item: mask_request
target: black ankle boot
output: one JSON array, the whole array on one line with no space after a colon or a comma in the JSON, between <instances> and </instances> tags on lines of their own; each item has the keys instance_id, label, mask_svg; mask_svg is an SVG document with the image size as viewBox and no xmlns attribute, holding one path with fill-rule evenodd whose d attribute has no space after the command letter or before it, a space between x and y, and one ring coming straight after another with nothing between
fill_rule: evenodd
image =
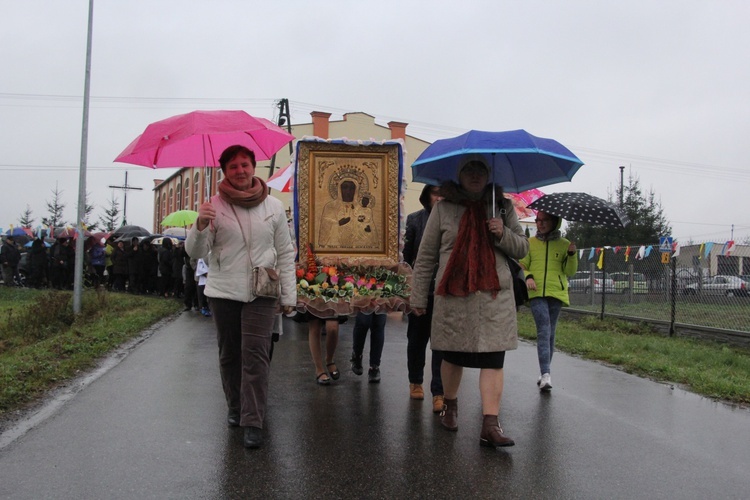
<instances>
[{"instance_id":1,"label":"black ankle boot","mask_svg":"<svg viewBox=\"0 0 750 500\"><path fill-rule=\"evenodd\" d=\"M352 353L351 362L351 370L357 375L362 375L363 373L362 359L363 355L357 355L354 353Z\"/></svg>"},{"instance_id":2,"label":"black ankle boot","mask_svg":"<svg viewBox=\"0 0 750 500\"><path fill-rule=\"evenodd\" d=\"M381 379L380 375L380 371L379 367L375 366L376 367L370 367L368 371L368 379L369 383L379 383Z\"/></svg>"}]
</instances>

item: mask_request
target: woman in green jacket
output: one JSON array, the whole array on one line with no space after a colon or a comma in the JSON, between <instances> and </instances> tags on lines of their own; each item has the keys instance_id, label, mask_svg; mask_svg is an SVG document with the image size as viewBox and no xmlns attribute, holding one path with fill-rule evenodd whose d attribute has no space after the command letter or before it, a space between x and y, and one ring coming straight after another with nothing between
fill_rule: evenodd
<instances>
[{"instance_id":1,"label":"woman in green jacket","mask_svg":"<svg viewBox=\"0 0 750 500\"><path fill-rule=\"evenodd\" d=\"M539 365L541 375L537 383L541 391L549 391L552 387L550 373L551 360L554 350L555 331L558 318L563 305L569 305L568 278L576 273L578 266L578 258L575 244L561 236L560 227L562 222L561 218L539 211L536 218L537 232L534 238L529 238L529 253L519 261L525 271L526 283L529 293L529 302L537 329L537 348Z\"/></svg>"}]
</instances>

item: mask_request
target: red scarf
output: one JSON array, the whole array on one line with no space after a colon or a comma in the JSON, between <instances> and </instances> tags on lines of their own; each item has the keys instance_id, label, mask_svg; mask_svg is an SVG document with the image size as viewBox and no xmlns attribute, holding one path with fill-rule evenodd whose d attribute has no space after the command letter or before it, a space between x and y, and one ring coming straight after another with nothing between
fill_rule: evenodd
<instances>
[{"instance_id":1,"label":"red scarf","mask_svg":"<svg viewBox=\"0 0 750 500\"><path fill-rule=\"evenodd\" d=\"M467 208L461 219L455 245L448 260L443 277L436 290L436 295L450 295L460 297L464 297L479 291L490 291L494 299L500 289L500 285L495 266L495 257L491 235L487 226L486 205L482 199L477 201L461 201Z\"/></svg>"}]
</instances>

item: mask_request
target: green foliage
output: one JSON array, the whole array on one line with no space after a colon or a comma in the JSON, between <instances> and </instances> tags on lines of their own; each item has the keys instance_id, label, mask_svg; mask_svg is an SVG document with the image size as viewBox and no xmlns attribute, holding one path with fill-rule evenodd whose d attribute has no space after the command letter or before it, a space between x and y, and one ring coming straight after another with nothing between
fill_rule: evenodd
<instances>
[{"instance_id":1,"label":"green foliage","mask_svg":"<svg viewBox=\"0 0 750 500\"><path fill-rule=\"evenodd\" d=\"M32 216L32 211L28 203L24 212L23 212L18 220L20 226L29 228L33 226L35 220Z\"/></svg>"},{"instance_id":2,"label":"green foliage","mask_svg":"<svg viewBox=\"0 0 750 500\"><path fill-rule=\"evenodd\" d=\"M83 293L82 314L74 317L71 306L72 292L58 291L16 290L2 288L0 292L0 415L29 403L62 382L93 366L96 360L128 340L139 335L143 330L165 316L178 312L182 305L177 301L166 301L159 298L89 291Z\"/></svg>"},{"instance_id":3,"label":"green foliage","mask_svg":"<svg viewBox=\"0 0 750 500\"><path fill-rule=\"evenodd\" d=\"M42 223L48 226L58 228L66 225L66 221L64 219L63 212L66 205L61 201L62 191L56 187L52 192L53 194L53 200L46 202L49 215L50 216L42 218Z\"/></svg>"},{"instance_id":4,"label":"green foliage","mask_svg":"<svg viewBox=\"0 0 750 500\"><path fill-rule=\"evenodd\" d=\"M99 225L102 227L103 231L110 232L114 232L119 226L120 228L119 217L120 213L119 204L113 194L112 197L108 200L109 208L104 209L104 216L99 218Z\"/></svg>"},{"instance_id":5,"label":"green foliage","mask_svg":"<svg viewBox=\"0 0 750 500\"><path fill-rule=\"evenodd\" d=\"M623 229L597 227L588 223L578 222L573 222L569 224L565 233L566 238L575 242L579 248L621 245L637 245L658 242L660 236L671 234L671 228L663 212L661 205L652 189L645 195L637 178L630 176L627 183L624 187L624 192L622 209L630 220L630 224ZM608 200L612 202L611 195Z\"/></svg>"}]
</instances>

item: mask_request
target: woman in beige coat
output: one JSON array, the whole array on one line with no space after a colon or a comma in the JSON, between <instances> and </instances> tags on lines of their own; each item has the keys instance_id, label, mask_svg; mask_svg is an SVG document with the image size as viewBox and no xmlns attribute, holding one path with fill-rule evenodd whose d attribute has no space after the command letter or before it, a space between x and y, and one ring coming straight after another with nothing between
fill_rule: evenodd
<instances>
[{"instance_id":1,"label":"woman in beige coat","mask_svg":"<svg viewBox=\"0 0 750 500\"><path fill-rule=\"evenodd\" d=\"M459 185L449 181L441 187L442 202L433 209L425 228L414 269L414 283L410 301L414 314L424 314L428 299L429 287L435 263L439 264L432 325L432 348L443 352L441 371L446 405L441 422L447 430L457 431L457 395L464 367L479 368L483 419L480 441L481 446L511 446L515 443L504 434L498 423L498 417L503 387L503 368L505 351L517 348L517 322L512 280L506 256L519 259L527 253L529 245L511 203L503 197L501 188L496 188L497 215L493 217L492 202L492 185L488 185L490 168L480 156L467 157L459 171Z\"/></svg>"}]
</instances>

